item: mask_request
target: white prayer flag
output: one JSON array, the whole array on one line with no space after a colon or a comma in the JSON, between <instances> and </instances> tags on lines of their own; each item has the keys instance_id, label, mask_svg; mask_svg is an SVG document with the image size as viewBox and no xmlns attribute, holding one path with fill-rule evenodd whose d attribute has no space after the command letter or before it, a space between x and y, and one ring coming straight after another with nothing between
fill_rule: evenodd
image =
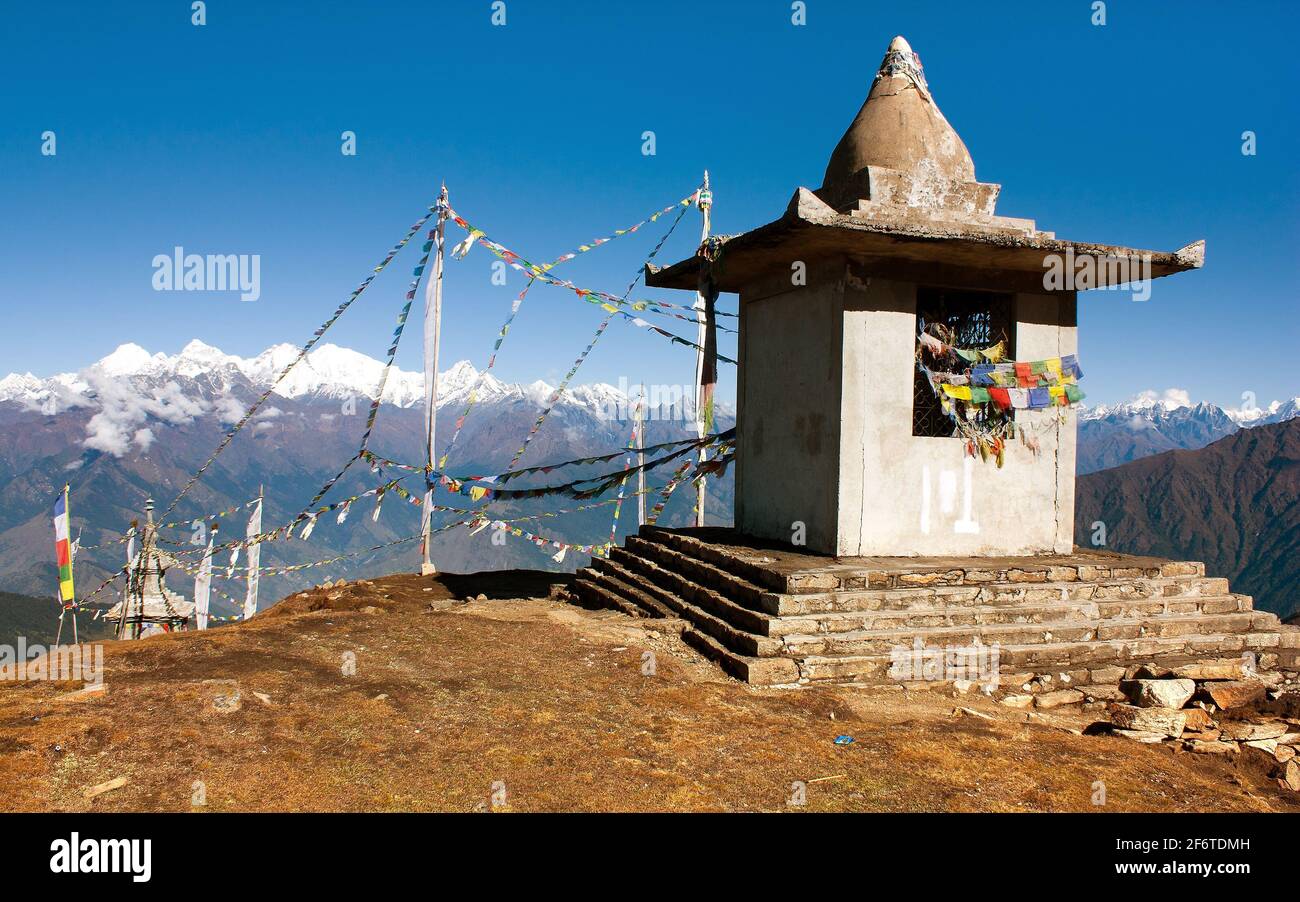
<instances>
[{"instance_id":1,"label":"white prayer flag","mask_svg":"<svg viewBox=\"0 0 1300 902\"><path fill-rule=\"evenodd\" d=\"M247 589L243 612L243 619L248 621L257 611L260 556L260 543L254 542L248 546L247 583ZM261 533L262 526L262 499L259 495L252 515L249 521L246 534L248 539L252 540Z\"/></svg>"},{"instance_id":2,"label":"white prayer flag","mask_svg":"<svg viewBox=\"0 0 1300 902\"><path fill-rule=\"evenodd\" d=\"M209 541L201 562L195 581L195 587L194 592L197 630L206 630L208 626L208 618L215 536L217 531L213 529L210 534Z\"/></svg>"}]
</instances>

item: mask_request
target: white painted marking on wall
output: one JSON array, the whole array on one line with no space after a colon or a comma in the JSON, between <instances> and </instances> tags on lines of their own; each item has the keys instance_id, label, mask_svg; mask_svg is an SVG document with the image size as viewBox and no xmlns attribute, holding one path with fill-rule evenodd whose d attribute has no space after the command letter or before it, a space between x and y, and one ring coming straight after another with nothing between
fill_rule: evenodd
<instances>
[{"instance_id":1,"label":"white painted marking on wall","mask_svg":"<svg viewBox=\"0 0 1300 902\"><path fill-rule=\"evenodd\" d=\"M931 482L930 469L928 465L924 465L922 476L922 498L921 509L920 528L923 533L928 535L930 531Z\"/></svg>"},{"instance_id":2,"label":"white painted marking on wall","mask_svg":"<svg viewBox=\"0 0 1300 902\"><path fill-rule=\"evenodd\" d=\"M954 532L965 534L978 534L980 530L978 522L973 519L973 494L972 489L974 460L970 457L964 457L963 462L964 489L963 496L963 514L962 518L954 522Z\"/></svg>"},{"instance_id":3,"label":"white painted marking on wall","mask_svg":"<svg viewBox=\"0 0 1300 902\"><path fill-rule=\"evenodd\" d=\"M940 510L944 515L950 515L954 512L957 492L957 480L955 471L945 469L940 473L939 486Z\"/></svg>"}]
</instances>

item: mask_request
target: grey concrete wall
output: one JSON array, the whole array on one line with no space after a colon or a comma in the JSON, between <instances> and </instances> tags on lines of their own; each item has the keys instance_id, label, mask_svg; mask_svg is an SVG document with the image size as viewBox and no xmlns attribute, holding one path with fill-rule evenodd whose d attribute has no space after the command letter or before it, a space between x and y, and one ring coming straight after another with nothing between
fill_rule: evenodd
<instances>
[{"instance_id":1,"label":"grey concrete wall","mask_svg":"<svg viewBox=\"0 0 1300 902\"><path fill-rule=\"evenodd\" d=\"M928 438L911 436L915 318L915 286L850 272L846 288L843 335L845 380L841 411L841 469L836 552L841 555L998 555L1070 551L1072 538L1075 412L1066 411L1066 425L1059 425L1053 412L1018 411L1017 425L1034 430L1042 450L1037 457L1017 441L1008 446L1004 467L965 457L963 443L955 438ZM1042 359L1076 351L1073 297L1016 295L1016 358Z\"/></svg>"},{"instance_id":2,"label":"grey concrete wall","mask_svg":"<svg viewBox=\"0 0 1300 902\"><path fill-rule=\"evenodd\" d=\"M740 378L738 384L739 449L736 470L736 526L748 535L790 542L795 522L804 523L809 551L843 556L996 555L1067 552L1072 548L1076 420L1074 410L1064 410L1064 424L1056 411L1018 411L1017 424L1038 436L1038 456L1017 440L1009 445L1003 468L967 456L959 439L914 437L911 433L917 285L870 275L869 268L842 260L810 269L807 287L791 286L785 275L741 292ZM1016 358L1043 359L1078 352L1074 296L1016 294Z\"/></svg>"},{"instance_id":3,"label":"grey concrete wall","mask_svg":"<svg viewBox=\"0 0 1300 902\"><path fill-rule=\"evenodd\" d=\"M792 286L789 276L748 288L741 294L740 359L742 375L738 383L738 458L736 470L736 526L748 535L790 542L795 523L804 523L808 549L833 554L836 546L837 500L839 478L841 338L843 287L843 267L838 266L808 271L806 286Z\"/></svg>"}]
</instances>

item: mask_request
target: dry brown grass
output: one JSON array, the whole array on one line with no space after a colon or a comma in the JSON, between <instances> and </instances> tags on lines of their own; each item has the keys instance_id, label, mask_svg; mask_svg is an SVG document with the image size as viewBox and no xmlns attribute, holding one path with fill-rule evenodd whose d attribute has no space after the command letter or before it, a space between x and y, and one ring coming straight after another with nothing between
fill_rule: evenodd
<instances>
[{"instance_id":1,"label":"dry brown grass","mask_svg":"<svg viewBox=\"0 0 1300 902\"><path fill-rule=\"evenodd\" d=\"M73 685L0 683L0 807L9 810L190 810L194 781L203 781L210 811L468 811L487 803L494 782L502 781L510 811L1035 811L1090 810L1094 781L1106 783L1107 811L1300 811L1300 798L1279 790L1253 755L1225 761L1074 732L1089 719L1078 713L1027 716L984 700L832 688L763 691L730 681L671 636L613 612L587 612L544 597L552 574L518 573L429 579L410 575L292 597L249 623L217 630L105 645L106 692L80 701L59 700ZM787 806L792 782L836 777L808 784L806 807ZM84 790L122 775L128 785L88 801ZM957 703L993 715L994 721L952 713ZM238 692L238 710L222 712L213 704ZM642 675L642 654L656 656L656 674ZM347 677L341 667L347 652L356 655L356 674ZM452 606L450 599L481 593L490 599ZM856 737L849 747L832 744L838 733Z\"/></svg>"}]
</instances>

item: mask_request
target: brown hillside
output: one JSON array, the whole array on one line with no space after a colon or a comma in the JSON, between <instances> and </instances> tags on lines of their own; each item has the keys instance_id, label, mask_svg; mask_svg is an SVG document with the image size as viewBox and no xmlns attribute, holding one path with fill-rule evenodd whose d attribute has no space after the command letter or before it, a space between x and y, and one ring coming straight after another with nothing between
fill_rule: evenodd
<instances>
[{"instance_id":1,"label":"brown hillside","mask_svg":"<svg viewBox=\"0 0 1300 902\"><path fill-rule=\"evenodd\" d=\"M487 805L494 781L504 783L509 811L786 810L794 780L807 783L807 811L1091 811L1094 782L1105 782L1108 810L1217 811L1300 811L1300 796L1277 789L1265 763L1247 754L1233 761L1174 752L1121 739L1077 734L1097 713L1016 712L974 695L955 701L938 692L867 692L845 688L758 690L729 680L651 622L575 608L546 597L555 574L518 572L434 580L411 575L303 593L238 627L106 645L106 690L95 695L71 697L72 685L7 683L0 692L0 807L11 810L191 810L196 781L203 783L207 810L470 810ZM125 785L87 800L85 790L124 777ZM655 655L655 674L641 672L647 651ZM356 655L355 675L341 672L347 654ZM856 738L850 746L833 744L840 733ZM454 600L483 593L487 599L463 604Z\"/></svg>"}]
</instances>

